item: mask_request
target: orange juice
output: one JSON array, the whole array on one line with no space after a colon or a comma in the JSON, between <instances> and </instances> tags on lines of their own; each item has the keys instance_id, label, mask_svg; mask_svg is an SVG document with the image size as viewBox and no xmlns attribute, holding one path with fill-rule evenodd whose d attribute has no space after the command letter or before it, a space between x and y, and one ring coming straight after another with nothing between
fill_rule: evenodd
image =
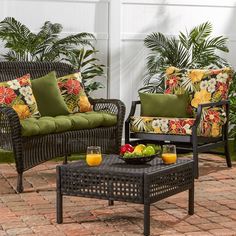
<instances>
[{"instance_id":1,"label":"orange juice","mask_svg":"<svg viewBox=\"0 0 236 236\"><path fill-rule=\"evenodd\" d=\"M100 154L87 154L86 157L86 161L89 166L97 166L101 164L102 160L102 155Z\"/></svg>"},{"instance_id":2,"label":"orange juice","mask_svg":"<svg viewBox=\"0 0 236 236\"><path fill-rule=\"evenodd\" d=\"M176 162L177 158L177 154L173 153L163 153L162 155L162 159L165 164L172 164Z\"/></svg>"}]
</instances>

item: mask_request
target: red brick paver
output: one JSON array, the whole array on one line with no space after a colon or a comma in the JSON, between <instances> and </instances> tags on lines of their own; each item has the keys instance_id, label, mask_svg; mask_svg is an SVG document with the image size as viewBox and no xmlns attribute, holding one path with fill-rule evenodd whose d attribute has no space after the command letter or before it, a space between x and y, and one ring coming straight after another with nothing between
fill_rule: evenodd
<instances>
[{"instance_id":1,"label":"red brick paver","mask_svg":"<svg viewBox=\"0 0 236 236\"><path fill-rule=\"evenodd\" d=\"M34 235L83 236L87 235L110 236L137 236L142 235L143 227L143 208L141 205L119 202L115 202L114 206L109 207L106 202L108 201L75 197L65 197L64 204L64 224L56 224L55 209L56 196L55 191L55 166L60 163L52 162L48 162L24 173L24 182L25 190L23 194L15 194L16 178L17 176L15 171L14 164L0 164L0 235L8 236L15 235ZM200 177L195 183L195 213L192 217L187 214L187 209L188 193L184 192L171 197L156 203L151 206L151 235L172 236L186 235L185 236L236 235L236 162L231 169L227 168L224 160L216 156L204 154L200 156Z\"/></svg>"}]
</instances>

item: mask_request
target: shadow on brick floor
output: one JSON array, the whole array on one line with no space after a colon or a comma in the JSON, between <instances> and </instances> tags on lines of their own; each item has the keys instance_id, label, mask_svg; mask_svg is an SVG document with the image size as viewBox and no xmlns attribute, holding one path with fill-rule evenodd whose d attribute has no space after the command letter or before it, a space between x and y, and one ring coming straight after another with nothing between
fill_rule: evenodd
<instances>
[{"instance_id":1,"label":"shadow on brick floor","mask_svg":"<svg viewBox=\"0 0 236 236\"><path fill-rule=\"evenodd\" d=\"M26 172L24 176L25 182L25 192L21 194L16 194L14 189L16 184L16 173L14 168L14 164L0 164L0 235L66 235L70 236L77 235L81 236L85 235L118 236L131 236L142 235L143 225L143 209L142 205L119 202L115 202L114 206L110 207L106 206L108 201L75 197L65 197L64 206L64 224L58 225L55 219L55 166L60 163L54 162L48 162ZM151 206L151 229L152 235L180 235L193 236L197 235L201 236L214 235L236 235L236 164L234 163L232 168L227 168L224 159L213 155L202 154L200 157L200 178L196 180L195 203L195 213L192 217L187 215L187 192L181 193L156 203Z\"/></svg>"}]
</instances>

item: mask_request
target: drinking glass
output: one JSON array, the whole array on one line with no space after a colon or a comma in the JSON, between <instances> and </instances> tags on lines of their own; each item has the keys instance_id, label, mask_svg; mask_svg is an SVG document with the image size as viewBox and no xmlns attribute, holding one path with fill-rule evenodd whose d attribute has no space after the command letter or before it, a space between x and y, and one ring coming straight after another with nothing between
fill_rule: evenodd
<instances>
[{"instance_id":1,"label":"drinking glass","mask_svg":"<svg viewBox=\"0 0 236 236\"><path fill-rule=\"evenodd\" d=\"M177 157L176 150L176 146L174 145L170 145L170 144L168 145L163 145L162 148L162 159L165 165L166 164L171 164L176 163Z\"/></svg>"},{"instance_id":2,"label":"drinking glass","mask_svg":"<svg viewBox=\"0 0 236 236\"><path fill-rule=\"evenodd\" d=\"M89 166L96 166L100 165L102 161L102 157L101 150L100 146L89 146L88 148L87 146L86 161Z\"/></svg>"}]
</instances>

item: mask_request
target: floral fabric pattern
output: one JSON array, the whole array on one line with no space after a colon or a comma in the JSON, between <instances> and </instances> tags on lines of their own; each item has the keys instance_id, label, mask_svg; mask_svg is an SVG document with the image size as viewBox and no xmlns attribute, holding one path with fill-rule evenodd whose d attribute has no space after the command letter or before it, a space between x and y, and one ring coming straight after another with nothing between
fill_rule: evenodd
<instances>
[{"instance_id":1,"label":"floral fabric pattern","mask_svg":"<svg viewBox=\"0 0 236 236\"><path fill-rule=\"evenodd\" d=\"M132 132L144 132L162 134L186 135L191 135L192 131L191 128L196 120L193 118L173 118L153 117L131 117L131 121L130 123Z\"/></svg>"},{"instance_id":2,"label":"floral fabric pattern","mask_svg":"<svg viewBox=\"0 0 236 236\"><path fill-rule=\"evenodd\" d=\"M227 99L228 95L228 91L231 81L232 81L233 71L229 68L205 70L195 69L190 70L184 69L180 69L173 67L169 67L166 71L166 78L165 82L166 86L165 93L176 94L189 93L191 100L191 106L195 112L199 104L211 102L216 102Z\"/></svg>"},{"instance_id":3,"label":"floral fabric pattern","mask_svg":"<svg viewBox=\"0 0 236 236\"><path fill-rule=\"evenodd\" d=\"M32 91L30 79L30 75L28 74L26 75L21 77L10 81L0 83L0 103L1 105L5 105L13 108L17 113L20 119L23 119L31 117L35 117L40 116L35 98Z\"/></svg>"},{"instance_id":4,"label":"floral fabric pattern","mask_svg":"<svg viewBox=\"0 0 236 236\"><path fill-rule=\"evenodd\" d=\"M137 132L154 133L158 134L181 135L192 135L192 127L195 121L195 118L174 118L152 117L131 117L130 128L132 132ZM197 132L199 136L203 136L210 137L217 137L221 135L221 128L220 124L216 122L219 116L216 111L211 111L205 115L205 119L199 127ZM214 120L211 126L209 120Z\"/></svg>"},{"instance_id":5,"label":"floral fabric pattern","mask_svg":"<svg viewBox=\"0 0 236 236\"><path fill-rule=\"evenodd\" d=\"M60 89L62 95L67 105L68 109L70 113L85 112L91 111L92 110L92 106L89 101L84 89L82 82L81 74L79 73L75 73L73 74L58 78L58 85Z\"/></svg>"},{"instance_id":6,"label":"floral fabric pattern","mask_svg":"<svg viewBox=\"0 0 236 236\"><path fill-rule=\"evenodd\" d=\"M131 117L130 128L132 132L144 132L161 134L184 135L192 135L192 126L194 125L197 109L200 104L222 101L227 99L229 87L232 80L233 72L230 68L201 70L199 69L193 69L189 70L185 69L180 69L173 67L169 67L166 71L166 77L165 84L166 86L165 93L170 94L182 94L187 93L190 98L190 103L187 111L192 115L192 118L174 118L152 117ZM222 125L224 125L226 121L226 115L224 107L207 107L202 109L202 117L197 131L199 136L210 137L218 137L222 135Z\"/></svg>"},{"instance_id":7,"label":"floral fabric pattern","mask_svg":"<svg viewBox=\"0 0 236 236\"><path fill-rule=\"evenodd\" d=\"M192 113L193 117L195 117L198 105L206 103L222 101L227 99L229 87L232 80L233 72L230 68L201 70L199 69L193 69L189 70L185 69L180 69L173 67L169 67L166 71L166 78L165 82L166 88L165 93L174 94L182 94L187 92L190 97L189 111ZM224 108L204 108L203 113L199 127L200 132L199 135L210 137L208 136L216 137L221 135L221 129L222 125L226 123L226 117L225 113Z\"/></svg>"}]
</instances>

